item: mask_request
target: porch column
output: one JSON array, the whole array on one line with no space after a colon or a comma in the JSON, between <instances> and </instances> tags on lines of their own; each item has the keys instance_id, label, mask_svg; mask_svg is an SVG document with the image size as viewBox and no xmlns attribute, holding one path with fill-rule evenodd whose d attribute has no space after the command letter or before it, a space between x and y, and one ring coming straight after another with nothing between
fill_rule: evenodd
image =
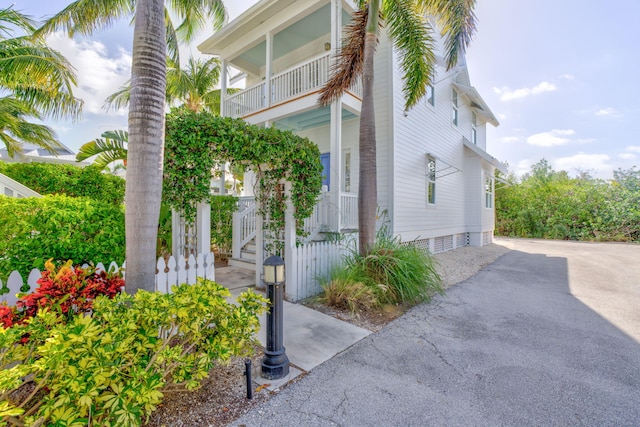
<instances>
[{"instance_id":1,"label":"porch column","mask_svg":"<svg viewBox=\"0 0 640 427\"><path fill-rule=\"evenodd\" d=\"M342 189L342 145L341 141L342 129L342 105L339 100L332 103L330 107L330 153L331 165L330 176L331 190L329 196L330 205L334 208L330 215L332 219L331 225L338 233L342 228L341 213L342 209L341 202L340 193ZM332 60L342 42L341 40L342 28L342 0L331 0L331 46Z\"/></svg>"},{"instance_id":2,"label":"porch column","mask_svg":"<svg viewBox=\"0 0 640 427\"><path fill-rule=\"evenodd\" d=\"M228 62L222 58L221 63L221 71L220 82L221 86L220 101L220 116L226 116L225 111L225 104L227 93L227 80L228 75L227 72Z\"/></svg>"},{"instance_id":3,"label":"porch column","mask_svg":"<svg viewBox=\"0 0 640 427\"><path fill-rule=\"evenodd\" d=\"M267 32L266 37L266 51L265 74L265 107L270 107L272 100L271 80L272 70L272 64L273 36L271 32Z\"/></svg>"},{"instance_id":4,"label":"porch column","mask_svg":"<svg viewBox=\"0 0 640 427\"><path fill-rule=\"evenodd\" d=\"M330 109L330 157L331 161L330 170L330 185L329 200L331 223L332 228L336 228L334 231L338 232L342 229L341 218L341 200L340 195L342 183L342 146L341 142L342 126L341 101L336 101L331 104Z\"/></svg>"}]
</instances>

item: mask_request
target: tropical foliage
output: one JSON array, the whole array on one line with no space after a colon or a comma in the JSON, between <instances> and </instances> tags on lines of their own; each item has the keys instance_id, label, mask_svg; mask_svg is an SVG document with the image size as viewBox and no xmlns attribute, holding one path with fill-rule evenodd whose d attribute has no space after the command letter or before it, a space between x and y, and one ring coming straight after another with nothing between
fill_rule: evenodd
<instances>
[{"instance_id":1,"label":"tropical foliage","mask_svg":"<svg viewBox=\"0 0 640 427\"><path fill-rule=\"evenodd\" d=\"M0 141L7 149L10 157L22 152L21 146L25 142L36 144L53 152L60 144L53 130L37 121L52 117L78 117L82 105L81 101L73 97L72 88L76 81L71 65L62 55L47 46L42 38L33 35L37 23L13 8L0 9Z\"/></svg>"},{"instance_id":2,"label":"tropical foliage","mask_svg":"<svg viewBox=\"0 0 640 427\"><path fill-rule=\"evenodd\" d=\"M496 189L496 233L505 236L579 240L616 241L640 241L640 171L635 168L615 171L613 180L609 182L592 178L587 173L573 179L564 171L554 171L546 160L542 159L520 181L512 175L507 179L509 185Z\"/></svg>"},{"instance_id":3,"label":"tropical foliage","mask_svg":"<svg viewBox=\"0 0 640 427\"><path fill-rule=\"evenodd\" d=\"M373 248L375 236L377 201L376 142L373 90L374 72L374 55L380 29L385 28L392 44L396 48L404 78L403 92L406 100L405 109L411 108L426 94L435 62L435 43L433 35L436 30L427 17L434 17L445 42L445 59L448 70L456 65L459 57L469 43L475 30L474 0L405 0L401 1L383 0L360 0L355 2L359 8L346 31L344 45L339 53L334 73L321 93L320 104L327 105L336 100L361 77L363 88L359 142L360 162L359 195L358 202L360 251L363 255Z\"/></svg>"},{"instance_id":4,"label":"tropical foliage","mask_svg":"<svg viewBox=\"0 0 640 427\"><path fill-rule=\"evenodd\" d=\"M236 304L226 301L231 296L228 290L211 281L202 280L197 284L176 286L171 294L140 291L136 295L118 294L112 299L100 295L93 300L91 312L80 315L64 316L60 307L65 301L65 297L51 300L51 309L41 309L27 322L17 323L8 328L0 328L0 425L122 426L140 426L161 402L166 391L198 388L215 364L226 363L234 356L245 357L253 351L253 337L259 329L258 315L264 311L264 299L248 291L239 296ZM52 270L48 275L68 275L63 266L57 273Z\"/></svg>"}]
</instances>

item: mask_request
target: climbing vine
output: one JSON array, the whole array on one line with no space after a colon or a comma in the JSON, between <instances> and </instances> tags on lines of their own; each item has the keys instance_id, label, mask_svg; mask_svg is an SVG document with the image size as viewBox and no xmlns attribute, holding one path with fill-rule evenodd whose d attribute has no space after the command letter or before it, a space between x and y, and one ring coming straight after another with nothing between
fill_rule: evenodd
<instances>
[{"instance_id":1,"label":"climbing vine","mask_svg":"<svg viewBox=\"0 0 640 427\"><path fill-rule=\"evenodd\" d=\"M256 199L260 204L260 214L269 219L265 227L275 236L283 229L285 204L280 186L285 180L292 183L291 195L298 231L301 235L303 220L312 213L320 192L322 169L319 150L314 143L291 132L248 124L242 120L216 116L204 112L196 113L183 109L175 109L167 116L166 125L163 199L175 209L182 212L188 222L195 222L197 204L209 198L211 174L216 166L229 162L233 165L241 165L255 172L257 177Z\"/></svg>"}]
</instances>

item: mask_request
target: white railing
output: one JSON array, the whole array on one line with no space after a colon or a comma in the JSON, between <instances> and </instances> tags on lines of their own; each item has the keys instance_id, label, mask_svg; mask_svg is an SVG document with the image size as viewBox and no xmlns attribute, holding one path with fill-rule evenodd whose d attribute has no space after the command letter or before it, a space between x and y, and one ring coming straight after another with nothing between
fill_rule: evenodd
<instances>
[{"instance_id":1,"label":"white railing","mask_svg":"<svg viewBox=\"0 0 640 427\"><path fill-rule=\"evenodd\" d=\"M238 198L238 207L237 212L241 212L250 207L255 205L255 197L251 196L243 196Z\"/></svg>"},{"instance_id":2,"label":"white railing","mask_svg":"<svg viewBox=\"0 0 640 427\"><path fill-rule=\"evenodd\" d=\"M310 217L306 218L304 221L303 229L309 240L313 238L316 233L327 227L329 219L329 204L330 200L328 192L324 192L319 197L318 201L314 207L314 210Z\"/></svg>"},{"instance_id":3,"label":"white railing","mask_svg":"<svg viewBox=\"0 0 640 427\"><path fill-rule=\"evenodd\" d=\"M266 96L265 98L266 84L263 82L239 92L225 99L224 104L224 116L236 118L241 117L266 107Z\"/></svg>"},{"instance_id":4,"label":"white railing","mask_svg":"<svg viewBox=\"0 0 640 427\"><path fill-rule=\"evenodd\" d=\"M214 257L214 253L208 253L204 255L199 253L196 258L191 254L187 260L181 256L177 260L173 255L166 261L162 257L158 259L156 265L157 271L155 279L155 290L162 293L170 293L172 285L187 284L191 285L195 284L198 277L215 280ZM15 305L18 299L16 295L21 292L21 288L26 284L29 288L28 292L35 290L37 286L37 280L42 277L41 271L37 269L32 269L25 284L22 277L18 271L13 271L8 277L5 287L0 279L0 289L8 288L9 292L0 296L0 301L5 302L10 306ZM96 265L96 269L113 272L120 270L118 266L115 262L111 262L107 270L102 262ZM126 262L122 266L122 277L126 280L125 272ZM83 267L87 267L86 263Z\"/></svg>"},{"instance_id":5,"label":"white railing","mask_svg":"<svg viewBox=\"0 0 640 427\"><path fill-rule=\"evenodd\" d=\"M272 105L313 90L322 86L327 82L330 64L330 54L325 54L320 57L308 61L294 68L275 75L271 78L272 92Z\"/></svg>"},{"instance_id":6,"label":"white railing","mask_svg":"<svg viewBox=\"0 0 640 427\"><path fill-rule=\"evenodd\" d=\"M270 83L271 89L270 106L321 87L326 83L329 75L330 61L330 54L324 54L302 64L272 76ZM224 116L236 118L244 116L261 109L267 107L267 89L264 81L258 84L236 93L225 99L224 104Z\"/></svg>"},{"instance_id":7,"label":"white railing","mask_svg":"<svg viewBox=\"0 0 640 427\"><path fill-rule=\"evenodd\" d=\"M244 246L256 237L257 224L256 221L256 208L255 199L251 200L249 198L245 198L242 205L243 209L233 214L233 231L232 256L237 259L241 258L241 251Z\"/></svg>"},{"instance_id":8,"label":"white railing","mask_svg":"<svg viewBox=\"0 0 640 427\"><path fill-rule=\"evenodd\" d=\"M340 221L342 229L358 229L358 194L342 193L340 194L341 201L340 205L341 209L340 213L341 217L341 221Z\"/></svg>"}]
</instances>

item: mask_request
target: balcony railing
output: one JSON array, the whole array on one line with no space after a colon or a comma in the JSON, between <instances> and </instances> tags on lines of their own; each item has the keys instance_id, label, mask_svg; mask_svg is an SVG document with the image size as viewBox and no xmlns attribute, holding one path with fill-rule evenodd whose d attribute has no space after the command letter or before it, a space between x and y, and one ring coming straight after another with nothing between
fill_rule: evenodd
<instances>
[{"instance_id":1,"label":"balcony railing","mask_svg":"<svg viewBox=\"0 0 640 427\"><path fill-rule=\"evenodd\" d=\"M326 84L330 74L331 54L324 54L302 64L272 76L270 82L270 98L267 103L267 84L263 82L236 93L225 99L223 115L235 118L244 116L268 107L311 92L320 88ZM358 80L350 92L361 98L361 85Z\"/></svg>"}]
</instances>

